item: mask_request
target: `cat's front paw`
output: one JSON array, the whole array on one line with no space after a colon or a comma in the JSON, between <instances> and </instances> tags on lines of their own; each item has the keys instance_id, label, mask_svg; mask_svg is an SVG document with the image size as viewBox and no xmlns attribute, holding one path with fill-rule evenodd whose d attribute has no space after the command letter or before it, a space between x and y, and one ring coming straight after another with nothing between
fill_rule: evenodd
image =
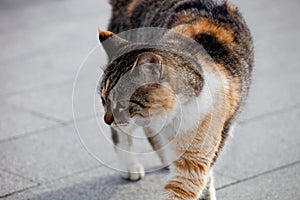
<instances>
[{"instance_id":1,"label":"cat's front paw","mask_svg":"<svg viewBox=\"0 0 300 200\"><path fill-rule=\"evenodd\" d=\"M128 165L127 171L121 172L121 175L124 179L132 181L137 181L143 178L144 178L145 174L145 171L143 165L139 163L135 163L133 164L129 166Z\"/></svg>"}]
</instances>

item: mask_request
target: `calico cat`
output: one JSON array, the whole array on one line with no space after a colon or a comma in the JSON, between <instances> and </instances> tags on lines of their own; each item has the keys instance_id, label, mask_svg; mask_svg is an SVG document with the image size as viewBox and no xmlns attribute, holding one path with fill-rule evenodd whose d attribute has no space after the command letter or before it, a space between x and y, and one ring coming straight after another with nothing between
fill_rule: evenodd
<instances>
[{"instance_id":1,"label":"calico cat","mask_svg":"<svg viewBox=\"0 0 300 200\"><path fill-rule=\"evenodd\" d=\"M110 59L100 84L100 93L105 112L104 121L111 126L113 142L119 159L123 177L130 180L139 180L145 176L144 168L133 155L126 153L132 146L131 132L134 132L134 126L144 127L145 134L153 148L157 152L163 164L167 165L171 163L171 177L163 188L162 199L183 199L187 200L206 199L216 199L212 176L212 168L248 93L253 63L253 52L252 39L248 28L238 9L226 0L169 0L165 1L153 0L109 0L112 7L112 16L109 26L109 31L99 30L99 38ZM152 27L165 29L164 33L155 37L159 41L154 45L123 38L115 35L122 32L142 27ZM164 147L172 141L168 148Z\"/></svg>"}]
</instances>

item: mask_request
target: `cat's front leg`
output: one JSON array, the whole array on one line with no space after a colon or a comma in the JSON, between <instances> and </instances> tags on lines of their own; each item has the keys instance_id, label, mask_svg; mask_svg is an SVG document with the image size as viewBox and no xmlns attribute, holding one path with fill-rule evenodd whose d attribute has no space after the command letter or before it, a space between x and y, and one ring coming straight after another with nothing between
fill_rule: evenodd
<instances>
[{"instance_id":1,"label":"cat's front leg","mask_svg":"<svg viewBox=\"0 0 300 200\"><path fill-rule=\"evenodd\" d=\"M133 143L132 142L132 137L124 132L119 131L115 130L117 129L111 128L112 132L112 139L114 143L119 165L119 169L122 177L127 180L136 181L142 179L145 175L145 171L143 166L132 152Z\"/></svg>"},{"instance_id":2,"label":"cat's front leg","mask_svg":"<svg viewBox=\"0 0 300 200\"><path fill-rule=\"evenodd\" d=\"M207 182L206 187L203 191L203 192L199 200L216 200L216 191L214 185L213 171L212 169L210 173L209 180Z\"/></svg>"},{"instance_id":3,"label":"cat's front leg","mask_svg":"<svg viewBox=\"0 0 300 200\"><path fill-rule=\"evenodd\" d=\"M196 200L201 197L202 193L206 186L209 177L208 172L209 170L206 164L193 160L188 160L183 157L181 157L173 163L172 168L172 177L167 183L164 188L162 200Z\"/></svg>"}]
</instances>

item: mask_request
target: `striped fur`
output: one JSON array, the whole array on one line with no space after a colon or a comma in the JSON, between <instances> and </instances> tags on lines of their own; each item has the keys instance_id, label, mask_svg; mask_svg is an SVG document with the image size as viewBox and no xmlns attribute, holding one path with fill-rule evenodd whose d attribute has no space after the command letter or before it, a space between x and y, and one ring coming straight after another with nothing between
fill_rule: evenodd
<instances>
[{"instance_id":1,"label":"striped fur","mask_svg":"<svg viewBox=\"0 0 300 200\"><path fill-rule=\"evenodd\" d=\"M130 149L131 143L130 137L123 141L124 137L118 128L119 123L123 127L130 127L129 131L134 132L135 128L130 125L134 120L139 120L143 123L148 123L147 118L151 118L156 124L144 130L151 144L160 157L164 165L173 160L171 168L171 178L164 187L162 199L175 199L195 200L199 198L203 199L215 199L215 192L213 187L212 170L213 165L226 140L228 133L244 102L248 92L253 62L253 49L251 36L246 24L238 9L226 0L170 0L166 1L150 0L109 0L112 7L112 15L108 31L99 30L99 38L107 52L109 57L109 62L100 85L100 92L105 110L105 122L112 126L112 137L116 146ZM161 45L155 46L127 41L115 35L124 31L144 27L156 27L169 29L159 41ZM133 155L126 155L130 165L135 167L124 166L126 173L125 178L136 180L144 176L143 169ZM161 120L165 120L165 125L162 129L163 135L154 137L151 133L158 129ZM182 126L178 127L179 106L183 110L182 115L184 117ZM173 142L170 148L163 151L160 149L172 139ZM141 84L143 80L151 81L134 91L129 90ZM118 100L130 93L127 104ZM203 49L191 48L193 42L200 44ZM167 118L163 118L162 113L167 113ZM198 112L194 109L198 104ZM121 165L129 163L125 160ZM152 68L147 68L150 64Z\"/></svg>"}]
</instances>

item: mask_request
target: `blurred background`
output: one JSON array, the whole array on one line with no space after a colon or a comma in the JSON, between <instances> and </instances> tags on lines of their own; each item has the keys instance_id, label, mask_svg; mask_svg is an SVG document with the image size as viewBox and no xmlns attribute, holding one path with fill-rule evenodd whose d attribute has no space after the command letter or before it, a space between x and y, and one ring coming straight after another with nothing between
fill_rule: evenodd
<instances>
[{"instance_id":1,"label":"blurred background","mask_svg":"<svg viewBox=\"0 0 300 200\"><path fill-rule=\"evenodd\" d=\"M106 1L88 0L84 1L74 0L0 0L0 7L0 141L0 199L104 199L157 199L167 175L167 171L160 171L147 174L145 179L135 184L122 180L116 171L104 165L114 166L115 156L110 144L103 135L109 137L108 127L100 123L102 114L95 91L97 82L101 75L101 66L105 66L106 60L105 52L99 46L97 31L98 26L106 29L110 15L110 7ZM218 199L238 200L245 199L298 199L300 195L300 70L299 62L300 48L300 12L300 0L254 0L250 1L236 0L234 2L241 10L252 32L255 44L255 67L252 86L248 101L234 134L229 140L215 168L217 195ZM146 167L151 167L158 163L156 158L144 160ZM137 144L142 148L148 149L148 146ZM103 134L99 134L99 127Z\"/></svg>"}]
</instances>

